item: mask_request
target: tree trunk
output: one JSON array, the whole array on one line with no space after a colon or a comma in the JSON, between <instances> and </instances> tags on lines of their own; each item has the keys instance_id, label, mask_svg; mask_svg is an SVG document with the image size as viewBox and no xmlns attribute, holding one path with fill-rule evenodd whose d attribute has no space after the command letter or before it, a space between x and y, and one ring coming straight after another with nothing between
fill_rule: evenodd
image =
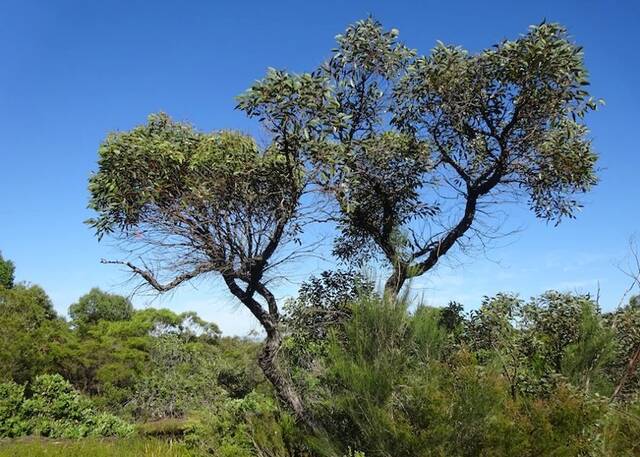
<instances>
[{"instance_id":1,"label":"tree trunk","mask_svg":"<svg viewBox=\"0 0 640 457\"><path fill-rule=\"evenodd\" d=\"M258 359L258 362L265 376L274 387L278 399L292 411L297 421L305 424L313 432L317 434L322 430L315 422L305 406L303 401L288 375L283 372L278 360L278 353L280 349L282 341L282 337L278 329L272 329L267 333L267 337Z\"/></svg>"},{"instance_id":2,"label":"tree trunk","mask_svg":"<svg viewBox=\"0 0 640 457\"><path fill-rule=\"evenodd\" d=\"M248 308L261 324L267 335L262 349L258 359L258 363L268 381L272 384L279 400L292 411L297 421L303 423L313 432L317 434L321 429L313 420L295 386L279 364L278 355L282 342L282 337L279 326L280 322L277 303L273 294L262 284L256 281L255 289L268 304L268 312L253 296L253 292L248 292L240 288L237 284L234 277L227 275L223 277L231 293L235 296Z\"/></svg>"},{"instance_id":3,"label":"tree trunk","mask_svg":"<svg viewBox=\"0 0 640 457\"><path fill-rule=\"evenodd\" d=\"M626 383L628 378L634 373L640 363L640 345L638 345L634 353L630 359L628 363L624 373L615 389L615 390L611 398L612 400L616 398L620 393Z\"/></svg>"},{"instance_id":4,"label":"tree trunk","mask_svg":"<svg viewBox=\"0 0 640 457\"><path fill-rule=\"evenodd\" d=\"M392 299L396 299L405 282L407 278L407 270L406 266L402 265L396 265L392 274L385 283L384 292L385 297Z\"/></svg>"}]
</instances>

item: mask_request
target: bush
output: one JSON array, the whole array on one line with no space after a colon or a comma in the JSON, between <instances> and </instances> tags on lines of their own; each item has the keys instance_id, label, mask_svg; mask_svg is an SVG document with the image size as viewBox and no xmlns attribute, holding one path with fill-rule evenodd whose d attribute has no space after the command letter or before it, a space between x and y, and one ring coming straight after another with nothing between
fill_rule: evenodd
<instances>
[{"instance_id":1,"label":"bush","mask_svg":"<svg viewBox=\"0 0 640 457\"><path fill-rule=\"evenodd\" d=\"M28 429L27 423L21 418L21 407L24 400L24 386L11 382L0 383L0 437L14 437L26 434Z\"/></svg>"},{"instance_id":2,"label":"bush","mask_svg":"<svg viewBox=\"0 0 640 457\"><path fill-rule=\"evenodd\" d=\"M197 342L185 342L179 335L164 335L154 339L149 348L149 365L147 373L136 383L133 394L130 399L130 404L136 417L156 420L174 417L184 417L189 411L205 407L217 401L226 392L217 384L218 356L216 348L210 345Z\"/></svg>"},{"instance_id":3,"label":"bush","mask_svg":"<svg viewBox=\"0 0 640 457\"><path fill-rule=\"evenodd\" d=\"M133 434L133 427L118 417L104 413L97 413L90 400L82 396L61 375L42 375L37 377L29 387L30 396L25 398L25 387L12 382L0 384L0 393L2 397L0 404L0 437L13 437L32 434L51 438L80 438L90 436L111 436L124 437Z\"/></svg>"},{"instance_id":4,"label":"bush","mask_svg":"<svg viewBox=\"0 0 640 457\"><path fill-rule=\"evenodd\" d=\"M487 341L485 346L471 347L458 340L459 325L445 326L439 310L419 307L412 314L406 304L372 298L359 299L353 304L351 320L344 325L344 333L330 342L324 364L325 368L311 398L316 419L322 423L328 435L326 440L332 448L326 455L350 455L351 449L357 449L367 455L381 455L398 457L465 456L557 456L633 455L638 449L638 411L632 407L614 406L606 398L584 388L584 377L551 372L544 390L513 390L514 380L525 374L537 383L543 383L535 376L547 376L547 370L537 372L523 364L519 354L529 348L521 338L529 335L508 320L508 309L516 302L506 295L491 301L491 309L484 309L473 322L476 337L474 342ZM566 344L557 345L563 352L558 360L553 352L550 360L578 362L571 374L585 372L584 365L596 372L595 356L586 350L607 335L594 320L593 313L583 317L577 312L577 328L566 327L566 332L573 331L579 335ZM574 347L582 351L586 362L576 358Z\"/></svg>"},{"instance_id":5,"label":"bush","mask_svg":"<svg viewBox=\"0 0 640 457\"><path fill-rule=\"evenodd\" d=\"M604 456L619 457L630 457L640 455L640 396L637 396L634 400L625 405L620 405L610 411L605 420L602 435L602 452Z\"/></svg>"},{"instance_id":6,"label":"bush","mask_svg":"<svg viewBox=\"0 0 640 457\"><path fill-rule=\"evenodd\" d=\"M219 457L252 457L258 455L277 457L309 457L313 456L303 443L303 435L295 425L293 419L286 413L281 411L272 395L267 395L253 391L242 399L227 399L214 404L212 409L200 412L196 423L185 436L185 440L191 448L208 455Z\"/></svg>"}]
</instances>

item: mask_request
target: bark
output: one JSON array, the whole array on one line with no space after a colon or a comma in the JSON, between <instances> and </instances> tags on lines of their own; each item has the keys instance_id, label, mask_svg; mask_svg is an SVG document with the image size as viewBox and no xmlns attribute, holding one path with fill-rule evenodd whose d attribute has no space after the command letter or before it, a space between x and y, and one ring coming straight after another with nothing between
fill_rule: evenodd
<instances>
[{"instance_id":1,"label":"bark","mask_svg":"<svg viewBox=\"0 0 640 457\"><path fill-rule=\"evenodd\" d=\"M261 324L267 335L263 347L259 356L258 363L266 378L273 386L277 396L281 403L290 409L297 421L305 425L313 432L317 434L322 430L315 422L305 405L303 400L290 378L279 363L278 355L282 342L282 335L280 331L278 309L275 297L263 284L256 282L255 289L267 303L268 311L264 309L260 303L255 300L252 292L248 292L239 287L234 278L229 275L222 275L230 291L235 296L248 308Z\"/></svg>"},{"instance_id":2,"label":"bark","mask_svg":"<svg viewBox=\"0 0 640 457\"><path fill-rule=\"evenodd\" d=\"M303 400L290 378L284 371L278 361L278 355L282 342L282 337L280 332L276 329L268 333L261 352L259 356L258 362L265 376L274 387L278 399L292 411L297 421L306 425L310 430L316 434L320 432L320 428L314 420L305 405Z\"/></svg>"},{"instance_id":3,"label":"bark","mask_svg":"<svg viewBox=\"0 0 640 457\"><path fill-rule=\"evenodd\" d=\"M392 274L387 280L384 287L384 293L386 297L392 298L396 298L403 286L407 279L407 270L406 266L402 265L395 266Z\"/></svg>"}]
</instances>

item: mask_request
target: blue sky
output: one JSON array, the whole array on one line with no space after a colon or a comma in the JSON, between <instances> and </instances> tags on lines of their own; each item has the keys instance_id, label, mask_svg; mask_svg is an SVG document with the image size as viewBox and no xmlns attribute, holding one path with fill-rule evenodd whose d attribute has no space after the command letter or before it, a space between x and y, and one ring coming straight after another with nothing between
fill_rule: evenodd
<instances>
[{"instance_id":1,"label":"blue sky","mask_svg":"<svg viewBox=\"0 0 640 457\"><path fill-rule=\"evenodd\" d=\"M351 22L372 14L387 27L399 28L401 40L426 55L438 39L476 51L526 31L528 26L544 19L564 23L576 41L584 46L594 96L605 98L607 106L588 118L595 147L600 154L601 184L585 198L586 207L577 219L554 227L538 221L521 208L513 212L510 223L524 229L487 254L442 266L435 274L414 281L413 286L428 304L441 305L454 298L473 309L483 295L512 290L526 298L552 288L595 293L599 284L602 307L615 307L629 282L615 265L626 255L629 236L640 231L640 155L637 145L640 60L638 26L640 19L640 2L634 1L394 1L137 1L58 1L1 0L0 13L0 250L17 264L17 279L37 283L47 290L60 313L93 286L127 295L132 289L123 270L98 263L100 258L118 256L106 243L99 243L83 223L91 214L87 209L87 178L95 168L97 146L109 131L128 129L146 119L147 114L162 110L203 130L230 128L257 133L258 127L234 109L234 98L271 66L298 72L310 70L328 56L337 35ZM226 334L244 334L258 327L216 281L189 287L152 302L178 311L192 309L217 322ZM328 265L313 258L290 268L290 282L279 287L279 296L291 294L298 281ZM150 299L137 296L136 306L145 306Z\"/></svg>"}]
</instances>

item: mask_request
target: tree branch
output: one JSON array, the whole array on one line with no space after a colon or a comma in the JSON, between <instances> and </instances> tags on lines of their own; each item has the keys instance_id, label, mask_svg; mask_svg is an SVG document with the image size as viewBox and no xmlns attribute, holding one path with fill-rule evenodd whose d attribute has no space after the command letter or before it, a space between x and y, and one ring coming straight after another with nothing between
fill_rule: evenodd
<instances>
[{"instance_id":1,"label":"tree branch","mask_svg":"<svg viewBox=\"0 0 640 457\"><path fill-rule=\"evenodd\" d=\"M140 276L152 287L159 292L166 292L171 290L183 283L201 274L213 271L213 268L210 264L202 265L191 271L182 274L176 277L170 282L166 284L161 284L149 270L144 270L136 266L130 262L101 259L101 264L112 264L125 265L135 273Z\"/></svg>"}]
</instances>

